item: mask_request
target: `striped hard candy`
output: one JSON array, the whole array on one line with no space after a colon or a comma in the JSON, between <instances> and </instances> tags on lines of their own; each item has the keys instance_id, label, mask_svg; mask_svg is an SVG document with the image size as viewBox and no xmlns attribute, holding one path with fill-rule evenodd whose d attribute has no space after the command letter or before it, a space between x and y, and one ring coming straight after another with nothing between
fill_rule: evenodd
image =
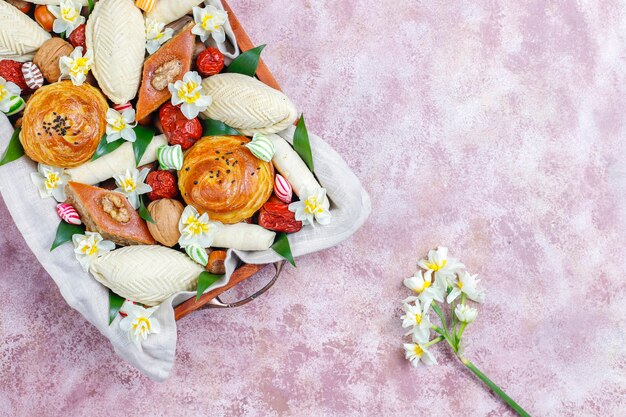
<instances>
[{"instance_id":1,"label":"striped hard candy","mask_svg":"<svg viewBox=\"0 0 626 417\"><path fill-rule=\"evenodd\" d=\"M25 102L23 98L19 96L14 96L10 98L10 106L9 111L5 113L8 117L9 116L13 115L23 110L25 106Z\"/></svg>"},{"instance_id":2,"label":"striped hard candy","mask_svg":"<svg viewBox=\"0 0 626 417\"><path fill-rule=\"evenodd\" d=\"M166 170L173 169L178 170L182 169L183 161L184 157L181 145L178 144L173 146L161 145L157 150L157 156L161 169Z\"/></svg>"},{"instance_id":3,"label":"striped hard candy","mask_svg":"<svg viewBox=\"0 0 626 417\"><path fill-rule=\"evenodd\" d=\"M252 141L245 145L251 152L255 157L266 162L270 162L274 156L275 150L274 144L265 136L256 132L253 137Z\"/></svg>"},{"instance_id":4,"label":"striped hard candy","mask_svg":"<svg viewBox=\"0 0 626 417\"><path fill-rule=\"evenodd\" d=\"M72 205L65 203L61 203L57 205L57 212L60 218L67 223L75 225L79 225L82 224L80 217L75 209Z\"/></svg>"},{"instance_id":5,"label":"striped hard candy","mask_svg":"<svg viewBox=\"0 0 626 417\"><path fill-rule=\"evenodd\" d=\"M42 73L37 65L32 62L27 62L23 64L21 69L26 84L31 90L35 90L43 86L44 82L44 78Z\"/></svg>"},{"instance_id":6,"label":"striped hard candy","mask_svg":"<svg viewBox=\"0 0 626 417\"><path fill-rule=\"evenodd\" d=\"M276 174L274 184L274 192L277 197L282 201L286 203L290 203L292 201L292 197L293 193L291 184L282 176L280 174Z\"/></svg>"},{"instance_id":7,"label":"striped hard candy","mask_svg":"<svg viewBox=\"0 0 626 417\"><path fill-rule=\"evenodd\" d=\"M155 4L155 0L136 0L135 5L140 9L148 13L152 10Z\"/></svg>"},{"instance_id":8,"label":"striped hard candy","mask_svg":"<svg viewBox=\"0 0 626 417\"><path fill-rule=\"evenodd\" d=\"M132 104L129 102L127 102L123 104L116 104L113 106L114 110L118 111L120 114L125 110L132 109Z\"/></svg>"},{"instance_id":9,"label":"striped hard candy","mask_svg":"<svg viewBox=\"0 0 626 417\"><path fill-rule=\"evenodd\" d=\"M206 249L200 246L191 244L185 247L185 250L187 254L192 260L201 265L206 266L208 262L208 255Z\"/></svg>"}]
</instances>

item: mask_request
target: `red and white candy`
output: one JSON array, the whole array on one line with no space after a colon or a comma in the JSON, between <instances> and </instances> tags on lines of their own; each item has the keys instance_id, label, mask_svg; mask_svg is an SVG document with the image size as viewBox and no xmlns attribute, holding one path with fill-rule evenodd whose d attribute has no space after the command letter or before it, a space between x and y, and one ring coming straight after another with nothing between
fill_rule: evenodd
<instances>
[{"instance_id":1,"label":"red and white candy","mask_svg":"<svg viewBox=\"0 0 626 417\"><path fill-rule=\"evenodd\" d=\"M289 204L292 200L292 195L293 193L291 184L282 176L280 174L276 174L275 178L274 187L274 192L277 197L282 201Z\"/></svg>"},{"instance_id":2,"label":"red and white candy","mask_svg":"<svg viewBox=\"0 0 626 417\"><path fill-rule=\"evenodd\" d=\"M44 78L40 70L37 65L32 62L25 62L22 66L21 70L26 84L31 90L35 90L43 86Z\"/></svg>"},{"instance_id":3,"label":"red and white candy","mask_svg":"<svg viewBox=\"0 0 626 417\"><path fill-rule=\"evenodd\" d=\"M114 110L119 111L117 112L121 113L125 110L132 109L132 104L129 102L122 104L116 104L113 106Z\"/></svg>"},{"instance_id":4,"label":"red and white candy","mask_svg":"<svg viewBox=\"0 0 626 417\"><path fill-rule=\"evenodd\" d=\"M61 203L57 205L57 212L60 218L64 221L70 224L74 225L78 225L82 224L80 217L75 209L72 205L65 203Z\"/></svg>"}]
</instances>

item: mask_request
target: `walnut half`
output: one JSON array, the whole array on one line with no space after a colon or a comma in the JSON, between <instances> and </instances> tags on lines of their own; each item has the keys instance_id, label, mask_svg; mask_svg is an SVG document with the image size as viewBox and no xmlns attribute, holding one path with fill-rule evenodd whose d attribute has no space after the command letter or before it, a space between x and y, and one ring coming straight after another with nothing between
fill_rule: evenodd
<instances>
[{"instance_id":1,"label":"walnut half","mask_svg":"<svg viewBox=\"0 0 626 417\"><path fill-rule=\"evenodd\" d=\"M125 205L123 201L124 197L115 193L108 193L103 196L101 203L104 212L110 215L112 219L118 222L122 223L126 223L130 221L130 214Z\"/></svg>"},{"instance_id":2,"label":"walnut half","mask_svg":"<svg viewBox=\"0 0 626 417\"><path fill-rule=\"evenodd\" d=\"M177 59L173 59L166 62L155 69L151 83L152 87L156 89L157 91L161 91L168 87L168 84L174 81L175 78L181 73L183 65L181 61Z\"/></svg>"}]
</instances>

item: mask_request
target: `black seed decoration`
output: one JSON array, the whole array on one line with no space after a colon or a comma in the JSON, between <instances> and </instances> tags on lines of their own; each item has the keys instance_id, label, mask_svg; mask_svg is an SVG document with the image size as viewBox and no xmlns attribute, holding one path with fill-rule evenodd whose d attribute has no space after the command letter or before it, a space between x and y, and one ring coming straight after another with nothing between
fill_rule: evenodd
<instances>
[{"instance_id":1,"label":"black seed decoration","mask_svg":"<svg viewBox=\"0 0 626 417\"><path fill-rule=\"evenodd\" d=\"M197 185L198 183L197 179L195 182L194 180L194 185Z\"/></svg>"},{"instance_id":2,"label":"black seed decoration","mask_svg":"<svg viewBox=\"0 0 626 417\"><path fill-rule=\"evenodd\" d=\"M190 167L186 167L185 170L188 171L190 170Z\"/></svg>"},{"instance_id":3,"label":"black seed decoration","mask_svg":"<svg viewBox=\"0 0 626 417\"><path fill-rule=\"evenodd\" d=\"M225 171L227 172L225 173L229 173L232 171L229 169Z\"/></svg>"}]
</instances>

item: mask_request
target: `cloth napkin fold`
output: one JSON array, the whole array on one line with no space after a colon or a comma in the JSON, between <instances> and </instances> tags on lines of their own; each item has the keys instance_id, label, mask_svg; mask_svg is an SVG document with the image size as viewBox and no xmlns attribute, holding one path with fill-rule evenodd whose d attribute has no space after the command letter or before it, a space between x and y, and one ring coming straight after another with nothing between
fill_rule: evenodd
<instances>
[{"instance_id":1,"label":"cloth napkin fold","mask_svg":"<svg viewBox=\"0 0 626 417\"><path fill-rule=\"evenodd\" d=\"M143 342L141 351L128 339L128 334L119 328L119 315L109 327L108 320L108 290L88 273L83 271L75 258L72 243L66 243L50 253L49 248L54 239L60 220L55 212L56 202L53 198L41 199L36 187L31 181L30 174L36 171L37 165L26 156L0 167L0 192L17 226L31 250L55 282L67 303L79 312L105 336L109 339L116 353L152 379L161 381L167 378L174 364L177 336L174 307L196 294L192 292L179 292L162 303L153 315L162 324L160 333L151 335ZM365 221L371 210L370 199L357 178L344 161L327 143L317 136L310 134L310 138L316 174L321 185L326 189L332 202L331 211L333 219L330 225L313 227L307 226L297 233L289 236L293 255L297 257L334 246L354 233ZM254 264L265 264L280 260L279 256L271 250L252 252L229 250L226 262L227 272L224 278L212 285L207 291L226 285L232 273L241 261ZM0 150L6 149L14 129L4 114L0 113ZM295 129L292 127L278 134L291 143Z\"/></svg>"}]
</instances>

